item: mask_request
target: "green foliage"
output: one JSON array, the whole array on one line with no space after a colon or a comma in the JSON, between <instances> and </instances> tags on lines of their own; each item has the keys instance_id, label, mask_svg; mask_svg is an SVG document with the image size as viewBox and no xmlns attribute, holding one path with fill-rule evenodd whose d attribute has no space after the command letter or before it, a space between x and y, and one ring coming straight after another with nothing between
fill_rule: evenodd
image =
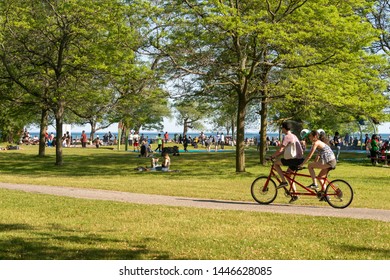
<instances>
[{"instance_id":1,"label":"green foliage","mask_svg":"<svg viewBox=\"0 0 390 280\"><path fill-rule=\"evenodd\" d=\"M167 33L163 40L155 41L155 46L172 64L172 69L178 76L189 75L205 95L213 96L216 92L222 96L232 94L237 96L238 112L237 116L238 138L237 154L241 154L236 171L244 171L243 158L244 124L247 106L253 99L262 104L262 119L270 118L265 107L273 108L274 119L298 118L303 121L307 115L309 121L315 121L329 115L350 120L345 114L352 111L368 114L379 112L376 117L384 117L379 113L387 104L381 95L382 85L378 80L379 75L376 57L372 59L361 50L371 44L379 34L365 18L371 3L362 0L348 1L332 1L328 0L314 1L210 1L174 1L166 4L162 19L168 19L161 29ZM319 108L321 114L315 115L301 107L303 103L308 103L308 109ZM287 101L291 111L284 109L275 103L283 99ZM266 126L267 122L262 122L262 126ZM262 131L266 131L268 127L263 127Z\"/></svg>"},{"instance_id":2,"label":"green foliage","mask_svg":"<svg viewBox=\"0 0 390 280\"><path fill-rule=\"evenodd\" d=\"M131 76L134 80L140 71L135 59L134 51L140 44L138 29L129 24L131 13L135 11L133 6L114 1L69 0L71 1L3 1L0 10L6 12L0 32L2 37L0 52L2 72L6 72L8 81L14 83L27 99L33 99L37 108L49 108L55 114L57 135L62 135L62 124L66 111L70 108L75 112L79 110L82 112L94 105L101 107L113 97L113 90L116 81ZM57 163L62 164L62 152L60 147L57 151ZM98 86L99 90L93 91Z\"/></svg>"},{"instance_id":3,"label":"green foliage","mask_svg":"<svg viewBox=\"0 0 390 280\"><path fill-rule=\"evenodd\" d=\"M3 142L18 143L22 135L24 125L27 120L25 118L29 116L17 109L20 109L12 105L12 103L8 101L2 101L0 104L0 141ZM13 110L10 109L13 108Z\"/></svg>"},{"instance_id":4,"label":"green foliage","mask_svg":"<svg viewBox=\"0 0 390 280\"><path fill-rule=\"evenodd\" d=\"M296 119L306 123L311 127L320 127L333 130L337 129L337 125L344 123L356 122L362 119L380 119L385 120L386 116L383 110L390 104L388 99L383 93L386 88L386 82L380 77L381 71L386 64L378 57L363 55L347 62L332 63L324 65L301 69L293 69L285 79L274 89L281 93L285 93L284 98L275 103L272 108L276 119L291 118L292 116Z\"/></svg>"},{"instance_id":5,"label":"green foliage","mask_svg":"<svg viewBox=\"0 0 390 280\"><path fill-rule=\"evenodd\" d=\"M203 130L206 128L202 122L210 113L208 103L199 102L195 100L187 99L189 98L185 98L179 101L178 101L173 105L177 112L177 121L179 125L183 125L184 129L183 130L183 134L187 134L188 129L199 130Z\"/></svg>"}]
</instances>

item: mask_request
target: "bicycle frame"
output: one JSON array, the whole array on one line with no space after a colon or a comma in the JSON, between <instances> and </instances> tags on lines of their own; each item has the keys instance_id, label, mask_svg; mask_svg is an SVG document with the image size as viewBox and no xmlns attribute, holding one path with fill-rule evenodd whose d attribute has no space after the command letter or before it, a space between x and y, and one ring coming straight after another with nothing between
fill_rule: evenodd
<instances>
[{"instance_id":1,"label":"bicycle frame","mask_svg":"<svg viewBox=\"0 0 390 280\"><path fill-rule=\"evenodd\" d=\"M302 177L311 178L310 174L306 174L298 173L298 171L290 171L292 172L283 171L283 173L289 184L289 189L285 188L286 191L288 195L298 195L317 196L319 191L324 191L326 186L329 182L327 176L320 178L317 177L317 179L320 183L320 190L318 191L308 188L301 183L296 180L296 177ZM276 170L274 166L274 164L273 163L268 178L274 178L279 184L283 181L279 178ZM293 189L293 184L302 188L304 191L299 192L299 191Z\"/></svg>"}]
</instances>

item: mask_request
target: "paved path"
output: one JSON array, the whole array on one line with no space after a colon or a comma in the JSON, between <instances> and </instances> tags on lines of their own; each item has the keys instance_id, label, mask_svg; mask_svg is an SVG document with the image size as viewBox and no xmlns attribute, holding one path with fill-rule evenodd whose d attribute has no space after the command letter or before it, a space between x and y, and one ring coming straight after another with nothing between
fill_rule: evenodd
<instances>
[{"instance_id":1,"label":"paved path","mask_svg":"<svg viewBox=\"0 0 390 280\"><path fill-rule=\"evenodd\" d=\"M130 203L156 205L164 205L184 207L191 207L211 209L248 211L265 212L288 214L298 214L316 216L325 216L342 217L360 219L370 219L390 222L390 210L386 210L357 208L334 209L329 206L323 207L307 206L303 206L287 204L280 204L262 205L252 202L231 201L212 199L206 199L145 194L130 193L126 192L76 188L68 187L58 187L35 185L18 184L0 183L0 188L29 192L87 199L116 201Z\"/></svg>"}]
</instances>

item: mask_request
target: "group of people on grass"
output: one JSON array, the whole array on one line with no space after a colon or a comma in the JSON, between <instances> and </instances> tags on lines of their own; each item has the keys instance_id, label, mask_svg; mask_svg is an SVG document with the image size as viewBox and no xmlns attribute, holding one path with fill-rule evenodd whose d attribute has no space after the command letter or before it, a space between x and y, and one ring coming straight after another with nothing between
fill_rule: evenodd
<instances>
[{"instance_id":1,"label":"group of people on grass","mask_svg":"<svg viewBox=\"0 0 390 280\"><path fill-rule=\"evenodd\" d=\"M211 135L207 136L203 131L197 136L193 137L189 135L184 134L184 136L175 134L173 140L177 144L182 144L183 146L184 152L188 152L188 146L192 146L193 148L198 149L199 145L206 148L207 151L210 152L212 148L213 150L218 151L219 148L223 150L225 146L229 144L234 145L234 142L230 140L232 137L227 137L222 133L218 133L215 135Z\"/></svg>"},{"instance_id":2,"label":"group of people on grass","mask_svg":"<svg viewBox=\"0 0 390 280\"><path fill-rule=\"evenodd\" d=\"M151 159L151 163L150 167L143 167L141 166L136 168L136 170L141 171L158 171L167 172L171 171L169 169L171 161L170 157L168 152L163 152L162 155L162 161L160 165L159 162L160 162L159 158L152 157Z\"/></svg>"}]
</instances>

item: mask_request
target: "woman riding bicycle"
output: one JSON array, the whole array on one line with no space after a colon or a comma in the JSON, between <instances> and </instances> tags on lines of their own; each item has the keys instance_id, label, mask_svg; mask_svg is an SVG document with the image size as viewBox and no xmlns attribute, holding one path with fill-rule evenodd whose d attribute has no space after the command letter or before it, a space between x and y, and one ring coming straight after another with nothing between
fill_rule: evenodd
<instances>
[{"instance_id":1,"label":"woman riding bicycle","mask_svg":"<svg viewBox=\"0 0 390 280\"><path fill-rule=\"evenodd\" d=\"M335 169L337 163L336 158L331 148L330 148L328 140L326 138L324 133L319 134L315 129L309 133L309 138L312 143L312 146L308 156L306 157L304 161L300 166L301 167L309 161L313 155L316 150L320 153L316 158L316 160L308 165L309 172L313 182L308 188L318 189L317 178L314 169L321 169L318 175L318 178L321 178L327 175L329 168Z\"/></svg>"}]
</instances>

